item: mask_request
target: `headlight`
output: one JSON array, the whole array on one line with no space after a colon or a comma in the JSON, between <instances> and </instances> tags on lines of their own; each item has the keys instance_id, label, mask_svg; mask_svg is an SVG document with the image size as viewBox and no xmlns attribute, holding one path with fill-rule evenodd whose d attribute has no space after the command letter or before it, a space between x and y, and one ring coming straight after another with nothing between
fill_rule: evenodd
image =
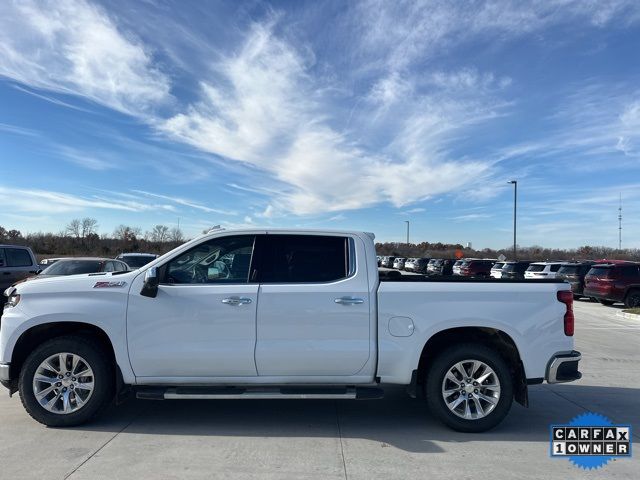
<instances>
[{"instance_id":1,"label":"headlight","mask_svg":"<svg viewBox=\"0 0 640 480\"><path fill-rule=\"evenodd\" d=\"M14 293L8 297L8 299L5 305L5 308L11 307L15 307L20 301L21 297L19 294Z\"/></svg>"}]
</instances>

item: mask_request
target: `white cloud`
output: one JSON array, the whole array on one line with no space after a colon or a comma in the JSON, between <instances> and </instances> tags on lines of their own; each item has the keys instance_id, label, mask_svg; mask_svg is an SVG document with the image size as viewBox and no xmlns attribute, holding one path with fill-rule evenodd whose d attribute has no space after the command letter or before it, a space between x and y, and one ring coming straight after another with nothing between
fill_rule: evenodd
<instances>
[{"instance_id":1,"label":"white cloud","mask_svg":"<svg viewBox=\"0 0 640 480\"><path fill-rule=\"evenodd\" d=\"M148 197L157 198L175 203L179 205L186 206L195 209L203 211L209 213L216 213L226 215L236 215L237 213L233 211L224 210L220 209L212 208L187 199L158 194L140 190L133 190L133 192L141 194Z\"/></svg>"},{"instance_id":2,"label":"white cloud","mask_svg":"<svg viewBox=\"0 0 640 480\"><path fill-rule=\"evenodd\" d=\"M78 95L119 111L142 116L169 98L169 79L154 66L152 57L137 39L118 30L115 24L102 8L81 0L63 0L36 2L26 0L22 2L0 2L0 76L34 87L53 91Z\"/></svg>"},{"instance_id":3,"label":"white cloud","mask_svg":"<svg viewBox=\"0 0 640 480\"><path fill-rule=\"evenodd\" d=\"M4 187L0 186L0 201L6 210L17 212L31 212L52 214L84 211L90 209L96 209L135 212L154 211L160 210L169 211L176 211L174 206L163 204L158 205L146 203L133 199L124 200L111 197L97 196L87 197L59 192L37 189L28 189Z\"/></svg>"}]
</instances>

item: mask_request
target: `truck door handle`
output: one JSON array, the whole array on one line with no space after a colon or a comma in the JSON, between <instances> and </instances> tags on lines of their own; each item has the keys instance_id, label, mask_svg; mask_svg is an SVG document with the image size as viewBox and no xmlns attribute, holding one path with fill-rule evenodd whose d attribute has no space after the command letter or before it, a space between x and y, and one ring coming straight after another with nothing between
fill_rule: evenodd
<instances>
[{"instance_id":1,"label":"truck door handle","mask_svg":"<svg viewBox=\"0 0 640 480\"><path fill-rule=\"evenodd\" d=\"M250 298L234 296L232 297L225 298L220 301L224 304L235 306L246 304L251 304L252 300Z\"/></svg>"},{"instance_id":2,"label":"truck door handle","mask_svg":"<svg viewBox=\"0 0 640 480\"><path fill-rule=\"evenodd\" d=\"M360 298L350 297L342 297L334 299L336 300L333 301L338 304L348 305L357 304L362 304L364 303L364 299Z\"/></svg>"}]
</instances>

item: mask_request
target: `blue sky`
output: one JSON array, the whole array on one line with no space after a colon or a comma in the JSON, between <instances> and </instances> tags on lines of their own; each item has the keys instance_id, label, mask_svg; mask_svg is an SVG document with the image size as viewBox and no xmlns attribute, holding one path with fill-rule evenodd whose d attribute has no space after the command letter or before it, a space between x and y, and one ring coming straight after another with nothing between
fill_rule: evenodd
<instances>
[{"instance_id":1,"label":"blue sky","mask_svg":"<svg viewBox=\"0 0 640 480\"><path fill-rule=\"evenodd\" d=\"M87 216L98 218L101 232L110 233L119 223L150 229L154 224L180 225L189 237L210 226L289 226L373 230L381 241L403 241L405 220L411 220L413 241L472 242L474 247L506 247L511 243L512 177L519 181L519 244L572 247L587 244L617 246L617 206L622 193L624 213L623 246L640 248L640 3L635 1L445 2L425 1L301 2L70 1L0 2L0 159L4 172L0 180L0 225L28 232L61 230L70 219Z\"/></svg>"}]
</instances>

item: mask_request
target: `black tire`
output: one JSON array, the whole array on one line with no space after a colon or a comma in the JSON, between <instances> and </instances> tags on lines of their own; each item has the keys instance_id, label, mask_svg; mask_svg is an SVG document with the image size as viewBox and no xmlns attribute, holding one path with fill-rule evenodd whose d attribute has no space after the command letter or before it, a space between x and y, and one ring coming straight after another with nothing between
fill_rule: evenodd
<instances>
[{"instance_id":1,"label":"black tire","mask_svg":"<svg viewBox=\"0 0 640 480\"><path fill-rule=\"evenodd\" d=\"M22 367L19 379L19 390L22 404L31 417L40 423L52 427L67 427L81 425L99 414L107 408L114 398L115 384L114 366L101 344L91 338L73 335L58 337L45 342L35 348L25 361ZM64 414L49 412L36 399L33 388L33 378L40 364L49 357L61 352L66 352L78 355L88 362L94 374L94 390L84 406L72 413Z\"/></svg>"},{"instance_id":2,"label":"black tire","mask_svg":"<svg viewBox=\"0 0 640 480\"><path fill-rule=\"evenodd\" d=\"M640 307L640 289L635 289L628 292L625 298L625 306L628 308L636 308Z\"/></svg>"},{"instance_id":3,"label":"black tire","mask_svg":"<svg viewBox=\"0 0 640 480\"><path fill-rule=\"evenodd\" d=\"M599 303L606 306L610 306L614 304L615 303L614 301L606 300L601 299L600 301L599 299Z\"/></svg>"},{"instance_id":4,"label":"black tire","mask_svg":"<svg viewBox=\"0 0 640 480\"><path fill-rule=\"evenodd\" d=\"M462 432L475 433L483 432L492 429L500 423L510 410L513 400L513 380L508 367L501 355L492 349L480 344L460 344L444 351L434 360L428 371L425 386L425 393L430 410L435 417L454 430ZM450 368L457 363L465 360L478 360L485 363L494 370L500 383L500 397L497 404L493 410L483 418L469 420L459 417L448 408L442 396L442 385L445 377Z\"/></svg>"}]
</instances>

